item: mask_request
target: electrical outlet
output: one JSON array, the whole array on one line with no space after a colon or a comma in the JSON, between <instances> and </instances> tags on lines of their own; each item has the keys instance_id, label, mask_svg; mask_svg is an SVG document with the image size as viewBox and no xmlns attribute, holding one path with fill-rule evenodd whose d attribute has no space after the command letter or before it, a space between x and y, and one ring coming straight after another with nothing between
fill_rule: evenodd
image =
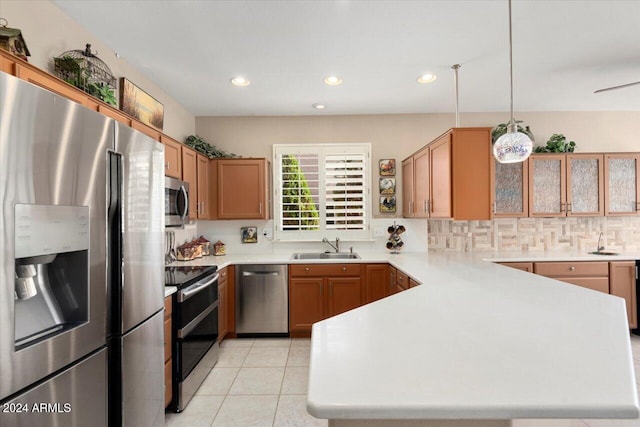
<instances>
[{"instance_id":1,"label":"electrical outlet","mask_svg":"<svg viewBox=\"0 0 640 427\"><path fill-rule=\"evenodd\" d=\"M385 229L381 227L374 227L373 232L374 237L384 237L385 235Z\"/></svg>"},{"instance_id":2,"label":"electrical outlet","mask_svg":"<svg viewBox=\"0 0 640 427\"><path fill-rule=\"evenodd\" d=\"M273 237L273 230L269 227L264 227L263 230L262 234L265 238L270 239L274 238Z\"/></svg>"}]
</instances>

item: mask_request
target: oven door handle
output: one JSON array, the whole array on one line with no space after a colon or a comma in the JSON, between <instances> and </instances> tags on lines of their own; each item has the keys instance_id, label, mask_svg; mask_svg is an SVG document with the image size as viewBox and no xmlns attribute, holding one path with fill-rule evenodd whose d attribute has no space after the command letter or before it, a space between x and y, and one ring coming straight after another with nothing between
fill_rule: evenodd
<instances>
[{"instance_id":1,"label":"oven door handle","mask_svg":"<svg viewBox=\"0 0 640 427\"><path fill-rule=\"evenodd\" d=\"M198 282L178 292L177 301L179 302L183 302L187 300L196 294L200 292L211 285L218 280L220 274L216 273L211 279L204 282Z\"/></svg>"},{"instance_id":2,"label":"oven door handle","mask_svg":"<svg viewBox=\"0 0 640 427\"><path fill-rule=\"evenodd\" d=\"M200 322L214 310L219 306L218 300L216 302L208 307L186 325L184 327L177 330L177 338L182 339L186 337Z\"/></svg>"}]
</instances>

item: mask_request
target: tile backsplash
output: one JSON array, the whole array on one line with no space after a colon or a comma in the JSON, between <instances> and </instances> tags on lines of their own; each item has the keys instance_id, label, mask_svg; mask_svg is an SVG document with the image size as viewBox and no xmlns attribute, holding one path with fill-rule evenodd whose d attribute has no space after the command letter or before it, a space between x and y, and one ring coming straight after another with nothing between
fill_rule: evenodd
<instances>
[{"instance_id":1,"label":"tile backsplash","mask_svg":"<svg viewBox=\"0 0 640 427\"><path fill-rule=\"evenodd\" d=\"M555 218L525 218L497 219L490 221L474 221L428 220L428 246L430 250L457 251L487 250L504 251L512 250L525 251L569 250L586 251L596 250L599 233L603 232L603 244L607 250L628 251L640 249L640 217L577 217Z\"/></svg>"}]
</instances>

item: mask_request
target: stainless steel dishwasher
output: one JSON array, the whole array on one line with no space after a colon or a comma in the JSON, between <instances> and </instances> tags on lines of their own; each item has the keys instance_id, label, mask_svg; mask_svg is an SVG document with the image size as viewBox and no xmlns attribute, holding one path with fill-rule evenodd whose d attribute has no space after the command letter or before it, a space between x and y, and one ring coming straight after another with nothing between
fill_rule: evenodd
<instances>
[{"instance_id":1,"label":"stainless steel dishwasher","mask_svg":"<svg viewBox=\"0 0 640 427\"><path fill-rule=\"evenodd\" d=\"M236 332L237 336L257 335L261 334L280 335L288 334L288 269L286 265L260 264L236 265Z\"/></svg>"}]
</instances>

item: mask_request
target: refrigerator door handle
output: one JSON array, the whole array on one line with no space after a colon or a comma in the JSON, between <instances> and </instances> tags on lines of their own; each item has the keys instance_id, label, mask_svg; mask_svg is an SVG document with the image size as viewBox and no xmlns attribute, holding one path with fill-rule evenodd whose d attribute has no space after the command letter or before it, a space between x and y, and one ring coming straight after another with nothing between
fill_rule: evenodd
<instances>
[{"instance_id":1,"label":"refrigerator door handle","mask_svg":"<svg viewBox=\"0 0 640 427\"><path fill-rule=\"evenodd\" d=\"M219 279L219 274L216 273L213 277L205 282L199 282L188 287L183 290L179 291L177 298L178 302L183 302L187 300L196 294L207 288Z\"/></svg>"}]
</instances>

